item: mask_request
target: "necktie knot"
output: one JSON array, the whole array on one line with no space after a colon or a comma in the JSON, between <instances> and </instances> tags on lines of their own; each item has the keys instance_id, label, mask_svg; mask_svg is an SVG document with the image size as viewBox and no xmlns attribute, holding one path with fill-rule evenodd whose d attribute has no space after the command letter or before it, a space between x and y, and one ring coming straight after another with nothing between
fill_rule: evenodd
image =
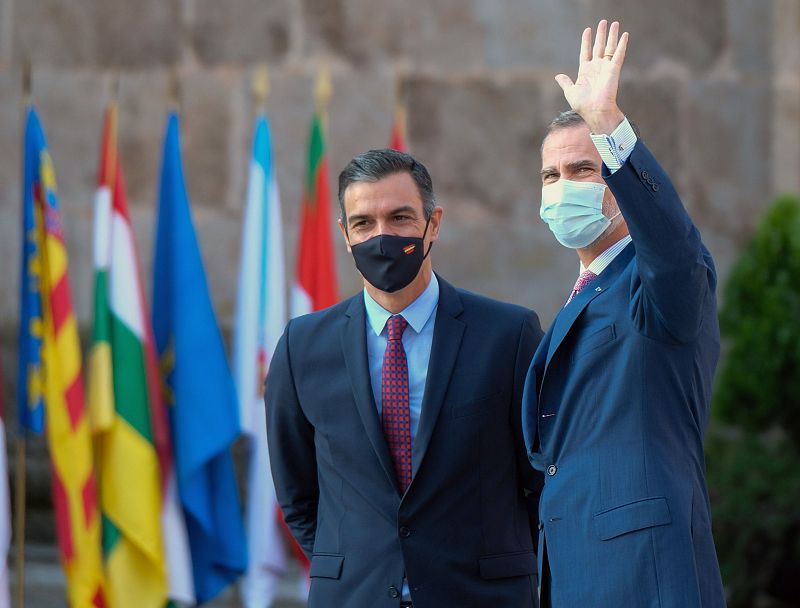
<instances>
[{"instance_id":1,"label":"necktie knot","mask_svg":"<svg viewBox=\"0 0 800 608\"><path fill-rule=\"evenodd\" d=\"M388 338L389 341L397 341L401 340L403 333L408 325L408 323L402 315L393 315L387 320Z\"/></svg>"},{"instance_id":2,"label":"necktie knot","mask_svg":"<svg viewBox=\"0 0 800 608\"><path fill-rule=\"evenodd\" d=\"M587 269L582 272L579 276L575 284L568 300L566 304L570 303L574 297L593 280L598 277L595 273Z\"/></svg>"},{"instance_id":3,"label":"necktie knot","mask_svg":"<svg viewBox=\"0 0 800 608\"><path fill-rule=\"evenodd\" d=\"M590 270L584 270L579 276L572 290L577 294L587 285L598 276Z\"/></svg>"}]
</instances>

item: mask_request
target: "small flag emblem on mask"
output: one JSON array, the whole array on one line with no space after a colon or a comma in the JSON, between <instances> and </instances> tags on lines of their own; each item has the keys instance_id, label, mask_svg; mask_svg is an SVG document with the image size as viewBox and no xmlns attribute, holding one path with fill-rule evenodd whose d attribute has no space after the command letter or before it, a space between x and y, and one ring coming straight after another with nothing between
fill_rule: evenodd
<instances>
[{"instance_id":1,"label":"small flag emblem on mask","mask_svg":"<svg viewBox=\"0 0 800 608\"><path fill-rule=\"evenodd\" d=\"M415 250L416 246L416 244L410 244L403 248L404 253L406 254L410 254Z\"/></svg>"}]
</instances>

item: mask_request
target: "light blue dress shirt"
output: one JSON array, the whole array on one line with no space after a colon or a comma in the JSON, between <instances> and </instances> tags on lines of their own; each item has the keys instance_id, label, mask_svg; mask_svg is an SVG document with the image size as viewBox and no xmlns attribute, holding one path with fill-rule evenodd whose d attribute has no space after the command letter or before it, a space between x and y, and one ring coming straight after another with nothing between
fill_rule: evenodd
<instances>
[{"instance_id":1,"label":"light blue dress shirt","mask_svg":"<svg viewBox=\"0 0 800 608\"><path fill-rule=\"evenodd\" d=\"M436 276L432 275L431 281L422 294L400 313L409 323L402 336L407 361L409 378L409 403L412 443L416 435L419 423L430 355L437 307L439 298L439 285ZM382 409L381 370L387 342L387 321L392 314L379 305L364 289L364 300L366 311L366 334L370 376L374 399L380 416Z\"/></svg>"}]
</instances>

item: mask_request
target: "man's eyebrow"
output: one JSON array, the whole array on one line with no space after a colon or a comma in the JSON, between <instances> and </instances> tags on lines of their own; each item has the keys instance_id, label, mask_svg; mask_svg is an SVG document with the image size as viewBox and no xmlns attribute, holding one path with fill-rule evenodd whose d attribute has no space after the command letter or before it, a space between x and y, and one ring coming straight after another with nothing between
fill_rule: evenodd
<instances>
[{"instance_id":1,"label":"man's eyebrow","mask_svg":"<svg viewBox=\"0 0 800 608\"><path fill-rule=\"evenodd\" d=\"M416 214L417 212L416 208L412 205L402 205L388 211L387 215L394 215L400 213ZM368 214L355 214L347 217L347 223L350 225L362 220L367 220L372 218L372 216Z\"/></svg>"},{"instance_id":2,"label":"man's eyebrow","mask_svg":"<svg viewBox=\"0 0 800 608\"><path fill-rule=\"evenodd\" d=\"M411 205L403 205L393 209L388 214L395 214L403 212L404 213L409 213L416 214L416 208Z\"/></svg>"},{"instance_id":3,"label":"man's eyebrow","mask_svg":"<svg viewBox=\"0 0 800 608\"><path fill-rule=\"evenodd\" d=\"M566 167L570 172L574 172L584 168L598 169L598 167L596 162L589 159L575 161L567 164ZM558 169L553 166L544 167L540 172L540 176L544 177L549 174L558 173Z\"/></svg>"},{"instance_id":4,"label":"man's eyebrow","mask_svg":"<svg viewBox=\"0 0 800 608\"><path fill-rule=\"evenodd\" d=\"M347 223L352 225L352 224L362 220L366 220L370 218L370 216L365 214L355 214L357 215L352 215L347 218Z\"/></svg>"},{"instance_id":5,"label":"man's eyebrow","mask_svg":"<svg viewBox=\"0 0 800 608\"><path fill-rule=\"evenodd\" d=\"M567 168L572 172L585 168L597 169L598 167L597 163L589 159L585 159L572 162L567 164Z\"/></svg>"}]
</instances>

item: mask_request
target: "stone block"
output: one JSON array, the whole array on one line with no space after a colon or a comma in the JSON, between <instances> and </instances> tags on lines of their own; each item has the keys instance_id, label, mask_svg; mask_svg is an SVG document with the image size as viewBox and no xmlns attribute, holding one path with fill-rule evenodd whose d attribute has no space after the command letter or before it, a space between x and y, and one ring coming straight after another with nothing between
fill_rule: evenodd
<instances>
[{"instance_id":1,"label":"stone block","mask_svg":"<svg viewBox=\"0 0 800 608\"><path fill-rule=\"evenodd\" d=\"M171 64L178 58L181 39L180 0L141 0L137 2L122 0L75 0L65 3L58 0L27 0L14 3L14 55L18 62L28 57L34 65L126 67Z\"/></svg>"},{"instance_id":2,"label":"stone block","mask_svg":"<svg viewBox=\"0 0 800 608\"><path fill-rule=\"evenodd\" d=\"M0 138L7 144L0 148L0 259L4 260L6 269L0 290L0 330L5 327L16 327L17 318L21 231L21 204L23 113L21 76L17 70L7 69L0 69Z\"/></svg>"},{"instance_id":3,"label":"stone block","mask_svg":"<svg viewBox=\"0 0 800 608\"><path fill-rule=\"evenodd\" d=\"M800 73L794 78L779 82L774 88L774 110L772 117L771 139L772 143L773 191L777 193L787 192L800 193Z\"/></svg>"},{"instance_id":4,"label":"stone block","mask_svg":"<svg viewBox=\"0 0 800 608\"><path fill-rule=\"evenodd\" d=\"M95 26L90 2L80 1L65 3L58 0L27 0L13 3L13 56L18 63L29 61L33 64L72 66L92 63L95 53Z\"/></svg>"},{"instance_id":5,"label":"stone block","mask_svg":"<svg viewBox=\"0 0 800 608\"><path fill-rule=\"evenodd\" d=\"M796 76L800 73L800 28L800 3L795 0L773 0L772 21L773 33L772 40L772 62L778 74L792 74ZM767 48L761 48L758 52L765 53Z\"/></svg>"},{"instance_id":6,"label":"stone block","mask_svg":"<svg viewBox=\"0 0 800 608\"><path fill-rule=\"evenodd\" d=\"M11 16L11 12L13 7L12 0L0 0L0 65L7 66L11 61L11 51L13 44L13 24Z\"/></svg>"},{"instance_id":7,"label":"stone block","mask_svg":"<svg viewBox=\"0 0 800 608\"><path fill-rule=\"evenodd\" d=\"M196 0L194 8L194 21L192 25L192 42L197 55L204 64L224 64L260 62L277 62L284 58L291 46L290 34L291 0L279 0L266 3L260 0L229 0L222 2L215 0Z\"/></svg>"},{"instance_id":8,"label":"stone block","mask_svg":"<svg viewBox=\"0 0 800 608\"><path fill-rule=\"evenodd\" d=\"M446 81L414 76L408 81L410 145L417 155L430 169L436 191L490 208L494 213L509 214L514 207L538 199L539 167L538 153L546 122L540 119L538 84L532 80L512 80L501 82L478 78L461 81Z\"/></svg>"},{"instance_id":9,"label":"stone block","mask_svg":"<svg viewBox=\"0 0 800 608\"><path fill-rule=\"evenodd\" d=\"M242 88L242 80L239 72L221 70L212 72L193 72L181 77L181 140L185 177L190 198L194 205L221 207L236 205L229 197L228 188L231 182L231 172L247 166L247 159L238 154L231 156L240 150L232 146L233 98L231 91Z\"/></svg>"},{"instance_id":10,"label":"stone block","mask_svg":"<svg viewBox=\"0 0 800 608\"><path fill-rule=\"evenodd\" d=\"M680 143L681 123L680 104L684 87L682 83L673 79L645 80L623 78L619 93L619 106L640 129L643 140L669 174L677 177L681 166L679 147Z\"/></svg>"},{"instance_id":11,"label":"stone block","mask_svg":"<svg viewBox=\"0 0 800 608\"><path fill-rule=\"evenodd\" d=\"M584 4L573 0L565 2L552 2L548 0L509 0L500 4L491 0L471 0L485 33L486 64L492 68L526 68L552 70L553 74L563 72L571 74L577 71L581 33L591 22Z\"/></svg>"},{"instance_id":12,"label":"stone block","mask_svg":"<svg viewBox=\"0 0 800 608\"><path fill-rule=\"evenodd\" d=\"M725 48L727 23L725 0L707 0L701 3L694 0L676 0L669 2L658 0L598 0L589 4L586 26L595 27L599 19L619 20L623 30L629 31L631 36L625 65L641 68L646 68L665 60L685 65L693 71L707 70L720 58Z\"/></svg>"},{"instance_id":13,"label":"stone block","mask_svg":"<svg viewBox=\"0 0 800 608\"><path fill-rule=\"evenodd\" d=\"M165 70L150 70L146 71L126 71L121 74L119 83L118 124L120 157L126 180L126 190L130 207L143 206L153 209L157 201L166 118L170 105L171 76Z\"/></svg>"},{"instance_id":14,"label":"stone block","mask_svg":"<svg viewBox=\"0 0 800 608\"><path fill-rule=\"evenodd\" d=\"M752 74L763 78L772 68L773 62L773 54L771 50L775 37L772 14L775 2L771 0L727 0L726 7L726 22L728 31L730 51L734 67L746 74ZM794 34L796 38L800 23L796 19Z\"/></svg>"},{"instance_id":15,"label":"stone block","mask_svg":"<svg viewBox=\"0 0 800 608\"><path fill-rule=\"evenodd\" d=\"M125 0L82 0L91 2L95 36L96 36L94 62L98 65L108 67L143 67L174 64L179 58L182 35L180 0L139 0L132 2Z\"/></svg>"},{"instance_id":16,"label":"stone block","mask_svg":"<svg viewBox=\"0 0 800 608\"><path fill-rule=\"evenodd\" d=\"M698 80L689 84L686 105L686 117L682 127L685 133L681 146L683 160L681 173L676 179L684 201L707 241L717 241L719 250L732 252L749 240L760 217L771 201L770 183L771 149L769 137L771 96L769 88L762 85ZM726 268L731 260L720 259L721 264Z\"/></svg>"},{"instance_id":17,"label":"stone block","mask_svg":"<svg viewBox=\"0 0 800 608\"><path fill-rule=\"evenodd\" d=\"M395 57L403 57L418 63L433 63L442 69L461 69L482 64L484 59L484 31L470 4L456 0L441 0L434 3L416 0L401 3L381 0L303 0L303 12L306 28L305 49L312 53L331 52L355 64L372 63Z\"/></svg>"}]
</instances>

